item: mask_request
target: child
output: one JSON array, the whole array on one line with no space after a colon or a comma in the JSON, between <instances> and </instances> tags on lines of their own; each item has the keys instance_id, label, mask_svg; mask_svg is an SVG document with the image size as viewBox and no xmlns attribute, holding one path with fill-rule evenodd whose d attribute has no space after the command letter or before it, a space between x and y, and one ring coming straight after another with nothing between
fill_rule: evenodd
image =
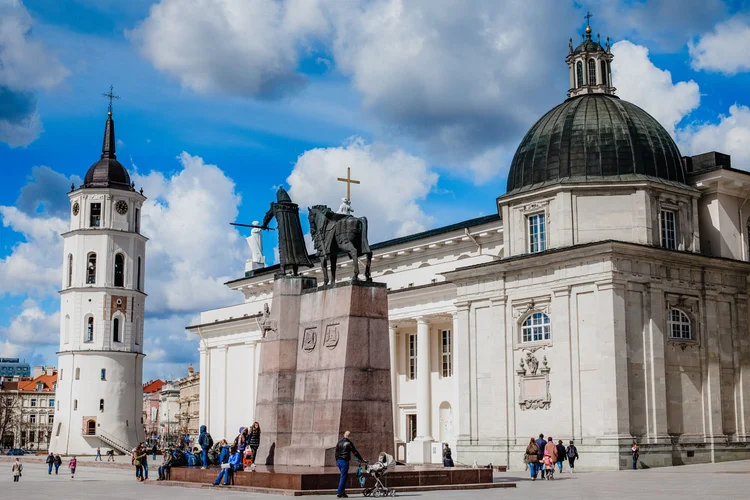
<instances>
[{"instance_id":1,"label":"child","mask_svg":"<svg viewBox=\"0 0 750 500\"><path fill-rule=\"evenodd\" d=\"M69 464L69 468L71 472L71 478L75 479L74 478L77 464L77 460L75 456L74 456L70 459Z\"/></svg>"},{"instance_id":2,"label":"child","mask_svg":"<svg viewBox=\"0 0 750 500\"><path fill-rule=\"evenodd\" d=\"M549 453L549 452L545 450L543 460L544 467L546 474L545 479L550 480L554 479L554 463L552 462L552 458Z\"/></svg>"}]
</instances>

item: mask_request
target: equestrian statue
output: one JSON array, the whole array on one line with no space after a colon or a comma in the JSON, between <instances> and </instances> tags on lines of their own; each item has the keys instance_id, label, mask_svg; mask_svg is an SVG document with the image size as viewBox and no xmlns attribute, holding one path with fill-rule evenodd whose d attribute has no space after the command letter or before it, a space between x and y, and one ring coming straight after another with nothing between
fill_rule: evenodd
<instances>
[{"instance_id":1,"label":"equestrian statue","mask_svg":"<svg viewBox=\"0 0 750 500\"><path fill-rule=\"evenodd\" d=\"M366 281L372 281L370 272L372 256L367 237L367 219L363 217L359 218L346 214L335 213L327 205L316 205L308 209L309 213L308 217L312 238L322 268L325 286L329 284L329 276L328 267L330 267L330 284L335 283L337 259L340 253L347 253L352 260L354 271L352 281L359 281L359 266L358 257L366 256L365 275Z\"/></svg>"}]
</instances>

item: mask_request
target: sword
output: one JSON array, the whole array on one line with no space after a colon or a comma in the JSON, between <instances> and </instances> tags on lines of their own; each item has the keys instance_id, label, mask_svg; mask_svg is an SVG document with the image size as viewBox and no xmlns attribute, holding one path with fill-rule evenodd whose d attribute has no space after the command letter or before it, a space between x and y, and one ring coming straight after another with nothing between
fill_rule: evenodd
<instances>
[{"instance_id":1,"label":"sword","mask_svg":"<svg viewBox=\"0 0 750 500\"><path fill-rule=\"evenodd\" d=\"M265 227L256 225L252 225L237 223L230 223L230 225L244 227L255 228L267 230L276 230L276 228Z\"/></svg>"}]
</instances>

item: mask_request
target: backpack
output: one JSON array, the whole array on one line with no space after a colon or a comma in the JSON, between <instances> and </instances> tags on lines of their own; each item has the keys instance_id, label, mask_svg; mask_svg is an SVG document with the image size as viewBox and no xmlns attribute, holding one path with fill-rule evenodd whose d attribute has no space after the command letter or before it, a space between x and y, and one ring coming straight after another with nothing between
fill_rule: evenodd
<instances>
[{"instance_id":1,"label":"backpack","mask_svg":"<svg viewBox=\"0 0 750 500\"><path fill-rule=\"evenodd\" d=\"M199 461L197 456L191 453L186 455L187 461L187 465L190 466L195 466L199 465Z\"/></svg>"}]
</instances>

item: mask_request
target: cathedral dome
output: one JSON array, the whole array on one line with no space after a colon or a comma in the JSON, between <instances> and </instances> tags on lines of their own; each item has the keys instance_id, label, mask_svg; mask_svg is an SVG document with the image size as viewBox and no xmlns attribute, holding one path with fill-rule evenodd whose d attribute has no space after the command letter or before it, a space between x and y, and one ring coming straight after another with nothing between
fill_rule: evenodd
<instances>
[{"instance_id":1,"label":"cathedral dome","mask_svg":"<svg viewBox=\"0 0 750 500\"><path fill-rule=\"evenodd\" d=\"M110 188L128 190L132 190L131 182L129 174L125 168L116 158L116 147L114 121L111 112L109 112L105 127L101 158L90 167L85 175L83 188Z\"/></svg>"}]
</instances>

